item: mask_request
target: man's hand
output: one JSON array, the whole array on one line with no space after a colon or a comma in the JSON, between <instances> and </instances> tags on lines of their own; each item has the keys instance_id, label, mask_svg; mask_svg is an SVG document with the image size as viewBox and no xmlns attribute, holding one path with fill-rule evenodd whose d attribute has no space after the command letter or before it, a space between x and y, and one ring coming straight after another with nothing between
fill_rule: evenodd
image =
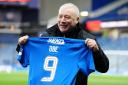
<instances>
[{"instance_id":1,"label":"man's hand","mask_svg":"<svg viewBox=\"0 0 128 85\"><path fill-rule=\"evenodd\" d=\"M93 39L89 39L88 37L85 41L85 42L89 48L93 49L93 51L95 51L99 50L98 46L95 40Z\"/></svg>"},{"instance_id":2,"label":"man's hand","mask_svg":"<svg viewBox=\"0 0 128 85\"><path fill-rule=\"evenodd\" d=\"M19 38L18 41L19 46L21 44L25 44L27 41L29 36L27 35L24 36Z\"/></svg>"}]
</instances>

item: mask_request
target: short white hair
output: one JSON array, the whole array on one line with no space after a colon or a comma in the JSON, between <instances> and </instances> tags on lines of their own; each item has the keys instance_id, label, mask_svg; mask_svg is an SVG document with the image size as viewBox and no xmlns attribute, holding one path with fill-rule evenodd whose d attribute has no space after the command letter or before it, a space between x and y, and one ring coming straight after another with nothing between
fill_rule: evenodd
<instances>
[{"instance_id":1,"label":"short white hair","mask_svg":"<svg viewBox=\"0 0 128 85\"><path fill-rule=\"evenodd\" d=\"M59 14L61 10L65 8L72 8L74 11L77 17L78 16L79 18L79 10L77 6L72 3L65 3L67 4L62 4L64 5L60 6L59 10Z\"/></svg>"}]
</instances>

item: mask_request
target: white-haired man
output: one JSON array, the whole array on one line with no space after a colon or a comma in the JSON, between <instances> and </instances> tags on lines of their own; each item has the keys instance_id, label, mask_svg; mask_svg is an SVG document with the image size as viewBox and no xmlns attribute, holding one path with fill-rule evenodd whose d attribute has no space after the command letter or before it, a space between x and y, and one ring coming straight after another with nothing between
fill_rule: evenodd
<instances>
[{"instance_id":1,"label":"white-haired man","mask_svg":"<svg viewBox=\"0 0 128 85\"><path fill-rule=\"evenodd\" d=\"M62 5L59 10L58 15L58 23L51 27L46 30L47 34L41 36L46 36L63 37L77 39L81 39L86 40L86 43L89 48L92 49L93 53L94 62L96 70L102 73L107 72L107 71L109 67L109 61L108 59L102 50L99 45L96 41L95 36L94 36L91 34L85 31L83 27L82 29L79 23L79 10L77 6L71 3L67 3L63 5ZM76 78L76 80L75 85L87 85L87 80L88 76L84 75L84 74L81 70L77 73ZM24 36L18 39L20 40L18 42L19 44L17 48L17 51L19 51L20 44L22 44L26 43L26 42L28 38L28 36Z\"/></svg>"}]
</instances>

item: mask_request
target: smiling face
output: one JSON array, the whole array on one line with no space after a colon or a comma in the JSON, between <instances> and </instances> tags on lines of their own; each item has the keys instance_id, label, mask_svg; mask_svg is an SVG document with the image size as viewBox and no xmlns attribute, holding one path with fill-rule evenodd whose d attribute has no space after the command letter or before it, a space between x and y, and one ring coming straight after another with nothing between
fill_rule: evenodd
<instances>
[{"instance_id":1,"label":"smiling face","mask_svg":"<svg viewBox=\"0 0 128 85\"><path fill-rule=\"evenodd\" d=\"M74 9L70 7L64 7L65 8L61 8L59 11L58 16L58 26L60 30L62 33L66 32L71 28L75 26L76 26L77 22L78 24L79 18L76 13Z\"/></svg>"}]
</instances>

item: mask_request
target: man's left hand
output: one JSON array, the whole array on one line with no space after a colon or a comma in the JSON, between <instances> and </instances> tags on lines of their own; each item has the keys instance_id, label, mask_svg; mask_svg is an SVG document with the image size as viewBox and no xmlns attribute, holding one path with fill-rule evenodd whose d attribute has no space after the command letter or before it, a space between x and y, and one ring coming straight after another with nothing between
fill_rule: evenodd
<instances>
[{"instance_id":1,"label":"man's left hand","mask_svg":"<svg viewBox=\"0 0 128 85\"><path fill-rule=\"evenodd\" d=\"M98 46L95 40L93 39L87 38L85 41L85 42L89 48L93 49L93 51L95 51L99 50Z\"/></svg>"}]
</instances>

